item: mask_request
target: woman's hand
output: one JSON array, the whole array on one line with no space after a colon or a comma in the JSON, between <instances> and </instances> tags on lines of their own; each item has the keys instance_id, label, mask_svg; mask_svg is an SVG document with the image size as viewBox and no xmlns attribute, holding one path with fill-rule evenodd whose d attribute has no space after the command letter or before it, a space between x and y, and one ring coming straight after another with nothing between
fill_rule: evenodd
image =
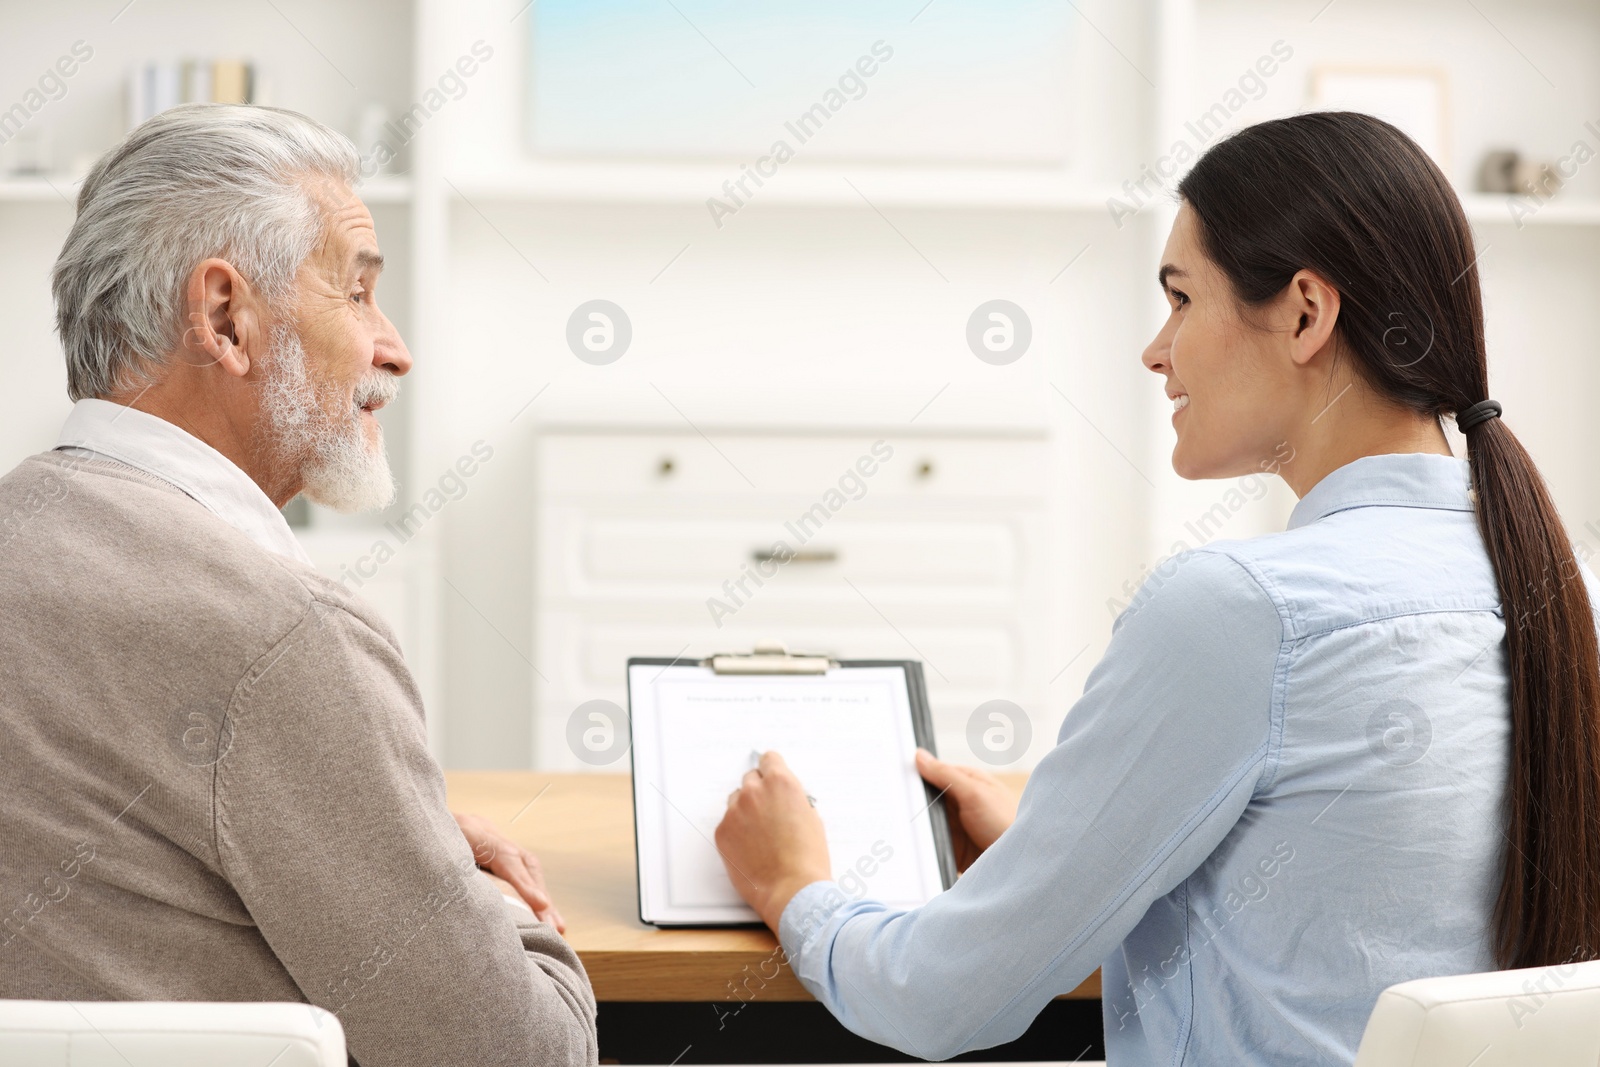
<instances>
[{"instance_id":1,"label":"woman's hand","mask_svg":"<svg viewBox=\"0 0 1600 1067\"><path fill-rule=\"evenodd\" d=\"M715 840L730 879L744 899L776 933L783 910L798 891L811 883L832 878L824 826L801 784L779 754L769 751L762 755L758 768L745 774L740 787L729 795L727 810L715 833Z\"/></svg>"},{"instance_id":2,"label":"woman's hand","mask_svg":"<svg viewBox=\"0 0 1600 1067\"><path fill-rule=\"evenodd\" d=\"M952 816L951 831L958 869L964 872L1015 821L1019 799L1017 794L991 774L975 768L944 762L923 749L917 749L916 760L918 771L927 782L941 791Z\"/></svg>"},{"instance_id":3,"label":"woman's hand","mask_svg":"<svg viewBox=\"0 0 1600 1067\"><path fill-rule=\"evenodd\" d=\"M489 819L474 815L452 813L468 843L478 867L504 880L529 906L537 918L552 925L561 933L565 933L565 924L545 885L539 861L534 855L502 834Z\"/></svg>"}]
</instances>

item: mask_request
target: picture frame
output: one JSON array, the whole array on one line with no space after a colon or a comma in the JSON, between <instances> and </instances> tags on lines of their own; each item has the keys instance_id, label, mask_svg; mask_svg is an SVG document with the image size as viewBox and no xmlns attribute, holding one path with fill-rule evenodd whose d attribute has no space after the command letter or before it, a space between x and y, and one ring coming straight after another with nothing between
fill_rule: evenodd
<instances>
[{"instance_id":1,"label":"picture frame","mask_svg":"<svg viewBox=\"0 0 1600 1067\"><path fill-rule=\"evenodd\" d=\"M1312 70L1310 98L1313 110L1348 110L1371 114L1390 122L1417 142L1448 173L1451 159L1448 123L1449 83L1445 69L1422 65L1320 64Z\"/></svg>"}]
</instances>

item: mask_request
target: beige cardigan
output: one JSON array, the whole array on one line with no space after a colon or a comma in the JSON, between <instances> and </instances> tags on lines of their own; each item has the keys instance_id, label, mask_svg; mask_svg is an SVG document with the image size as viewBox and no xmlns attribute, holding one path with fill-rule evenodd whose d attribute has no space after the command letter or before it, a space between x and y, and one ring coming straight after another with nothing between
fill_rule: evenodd
<instances>
[{"instance_id":1,"label":"beige cardigan","mask_svg":"<svg viewBox=\"0 0 1600 1067\"><path fill-rule=\"evenodd\" d=\"M388 627L363 602L306 566L266 551L170 485L118 462L49 453L29 458L0 483L0 998L308 1001L336 1013L362 1066L595 1064L595 1001L580 961L554 929L509 906L481 874L446 806L442 774L427 750L420 697Z\"/></svg>"}]
</instances>

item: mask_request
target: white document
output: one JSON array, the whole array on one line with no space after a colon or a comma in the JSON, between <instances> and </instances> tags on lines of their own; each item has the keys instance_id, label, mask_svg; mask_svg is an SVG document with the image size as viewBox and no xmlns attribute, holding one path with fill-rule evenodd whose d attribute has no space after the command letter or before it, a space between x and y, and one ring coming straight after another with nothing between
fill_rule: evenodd
<instances>
[{"instance_id":1,"label":"white document","mask_svg":"<svg viewBox=\"0 0 1600 1067\"><path fill-rule=\"evenodd\" d=\"M834 877L846 893L909 909L925 903L944 888L928 797L913 761L917 743L905 669L898 667L836 667L821 675L718 675L704 666L631 664L629 681L642 920L658 925L756 923L760 917L742 902L713 839L730 795L753 765L753 754L775 749L788 763L813 798L826 829Z\"/></svg>"}]
</instances>

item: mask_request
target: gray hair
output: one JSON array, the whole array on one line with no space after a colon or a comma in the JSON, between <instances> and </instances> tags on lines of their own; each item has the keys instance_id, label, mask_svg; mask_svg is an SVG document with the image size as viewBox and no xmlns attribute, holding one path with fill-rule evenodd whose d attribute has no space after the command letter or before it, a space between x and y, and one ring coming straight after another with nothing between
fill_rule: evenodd
<instances>
[{"instance_id":1,"label":"gray hair","mask_svg":"<svg viewBox=\"0 0 1600 1067\"><path fill-rule=\"evenodd\" d=\"M52 283L71 399L108 396L155 380L167 354L177 347L185 327L185 280L198 263L214 255L228 260L270 303L291 294L295 275L322 233L323 213L306 186L308 176L332 176L354 187L359 170L359 154L346 137L296 112L259 106L196 104L172 108L143 123L96 163L78 194L76 219L53 269Z\"/></svg>"}]
</instances>

